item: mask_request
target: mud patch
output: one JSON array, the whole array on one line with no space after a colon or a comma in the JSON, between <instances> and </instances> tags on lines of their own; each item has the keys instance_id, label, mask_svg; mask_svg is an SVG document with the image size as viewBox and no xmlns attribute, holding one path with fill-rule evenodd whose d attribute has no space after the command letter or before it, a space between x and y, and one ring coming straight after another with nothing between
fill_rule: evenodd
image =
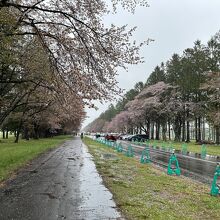
<instances>
[{"instance_id":1,"label":"mud patch","mask_svg":"<svg viewBox=\"0 0 220 220\"><path fill-rule=\"evenodd\" d=\"M45 195L49 197L49 199L59 199L51 193L40 193L40 195Z\"/></svg>"},{"instance_id":2,"label":"mud patch","mask_svg":"<svg viewBox=\"0 0 220 220\"><path fill-rule=\"evenodd\" d=\"M8 196L13 192L12 189L7 189L3 191L6 196Z\"/></svg>"},{"instance_id":3,"label":"mud patch","mask_svg":"<svg viewBox=\"0 0 220 220\"><path fill-rule=\"evenodd\" d=\"M105 153L107 154L102 154L101 157L103 159L113 160L117 160L118 159L117 155L109 153Z\"/></svg>"},{"instance_id":4,"label":"mud patch","mask_svg":"<svg viewBox=\"0 0 220 220\"><path fill-rule=\"evenodd\" d=\"M75 161L77 159L73 158L66 158L69 160L74 160Z\"/></svg>"},{"instance_id":5,"label":"mud patch","mask_svg":"<svg viewBox=\"0 0 220 220\"><path fill-rule=\"evenodd\" d=\"M38 171L36 170L30 170L28 171L32 174L38 173Z\"/></svg>"}]
</instances>

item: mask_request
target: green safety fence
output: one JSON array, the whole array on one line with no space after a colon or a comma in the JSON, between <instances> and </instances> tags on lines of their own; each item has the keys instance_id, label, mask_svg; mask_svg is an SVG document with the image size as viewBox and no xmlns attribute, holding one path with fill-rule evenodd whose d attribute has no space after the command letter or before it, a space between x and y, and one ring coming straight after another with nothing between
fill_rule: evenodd
<instances>
[{"instance_id":1,"label":"green safety fence","mask_svg":"<svg viewBox=\"0 0 220 220\"><path fill-rule=\"evenodd\" d=\"M204 159L205 159L207 152L206 145L203 144L201 147L201 158Z\"/></svg>"},{"instance_id":2,"label":"green safety fence","mask_svg":"<svg viewBox=\"0 0 220 220\"><path fill-rule=\"evenodd\" d=\"M175 151L171 145L170 143L167 147L163 142L161 146L163 150L172 150L172 153L169 159L167 171L167 174L170 175L176 174L178 177L181 173L178 160L174 152L176 152ZM220 193L220 187L217 182L220 177L220 164L218 163L215 171L211 187L210 194L213 196L218 196ZM149 149L150 145L149 139L148 141L142 143L145 147L143 151L142 152L140 159L140 163L145 164L149 163L151 162L150 151ZM122 145L120 141L119 143L115 142L109 141L105 139L101 139L97 138L96 141L109 147L111 147L117 151L118 152L123 152L124 150ZM129 145L125 153L125 155L129 157L133 157L134 155L134 151L132 145ZM206 157L207 150L205 145L203 144L201 147L201 157L204 158ZM187 145L183 143L182 148L182 154L187 154ZM157 142L152 143L154 150L157 146Z\"/></svg>"},{"instance_id":3,"label":"green safety fence","mask_svg":"<svg viewBox=\"0 0 220 220\"><path fill-rule=\"evenodd\" d=\"M119 152L123 152L123 147L121 143L119 143L118 145L117 143L116 151Z\"/></svg>"},{"instance_id":4,"label":"green safety fence","mask_svg":"<svg viewBox=\"0 0 220 220\"><path fill-rule=\"evenodd\" d=\"M152 162L151 161L149 147L145 147L145 148L142 152L142 154L140 160L140 162L143 164Z\"/></svg>"},{"instance_id":5,"label":"green safety fence","mask_svg":"<svg viewBox=\"0 0 220 220\"><path fill-rule=\"evenodd\" d=\"M214 175L214 177L212 182L210 194L213 196L218 196L220 193L219 194L220 187L217 183L218 178L219 180L220 174L220 165L218 162L217 165Z\"/></svg>"},{"instance_id":6,"label":"green safety fence","mask_svg":"<svg viewBox=\"0 0 220 220\"><path fill-rule=\"evenodd\" d=\"M133 157L134 155L134 153L132 145L129 145L125 154L127 157Z\"/></svg>"},{"instance_id":7,"label":"green safety fence","mask_svg":"<svg viewBox=\"0 0 220 220\"><path fill-rule=\"evenodd\" d=\"M174 149L170 157L168 165L167 174L170 175L176 174L178 177L181 173L178 161L176 156L174 152L175 152Z\"/></svg>"}]
</instances>

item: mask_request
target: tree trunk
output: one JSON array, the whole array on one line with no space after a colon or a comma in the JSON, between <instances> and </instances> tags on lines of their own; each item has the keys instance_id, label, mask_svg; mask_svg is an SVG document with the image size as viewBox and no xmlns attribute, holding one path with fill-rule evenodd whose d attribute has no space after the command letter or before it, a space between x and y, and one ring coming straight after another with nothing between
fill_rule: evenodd
<instances>
[{"instance_id":1,"label":"tree trunk","mask_svg":"<svg viewBox=\"0 0 220 220\"><path fill-rule=\"evenodd\" d=\"M154 122L152 122L151 125L151 137L150 137L153 141L154 137Z\"/></svg>"},{"instance_id":2,"label":"tree trunk","mask_svg":"<svg viewBox=\"0 0 220 220\"><path fill-rule=\"evenodd\" d=\"M216 128L216 144L218 144L219 146L220 142L220 137L219 139L220 133L220 127L218 125Z\"/></svg>"},{"instance_id":3,"label":"tree trunk","mask_svg":"<svg viewBox=\"0 0 220 220\"><path fill-rule=\"evenodd\" d=\"M162 125L162 137L163 141L167 141L166 133L167 131L167 124L165 123L163 124Z\"/></svg>"},{"instance_id":4,"label":"tree trunk","mask_svg":"<svg viewBox=\"0 0 220 220\"><path fill-rule=\"evenodd\" d=\"M198 130L197 121L197 117L195 120L195 139L197 143L198 141Z\"/></svg>"},{"instance_id":5,"label":"tree trunk","mask_svg":"<svg viewBox=\"0 0 220 220\"><path fill-rule=\"evenodd\" d=\"M21 125L20 125L16 133L16 138L14 142L17 143L18 143L19 139L19 137L21 129Z\"/></svg>"},{"instance_id":6,"label":"tree trunk","mask_svg":"<svg viewBox=\"0 0 220 220\"><path fill-rule=\"evenodd\" d=\"M160 137L160 122L156 122L156 140L159 140L160 139L159 135Z\"/></svg>"},{"instance_id":7,"label":"tree trunk","mask_svg":"<svg viewBox=\"0 0 220 220\"><path fill-rule=\"evenodd\" d=\"M186 123L186 133L187 131L186 138L186 142L190 142L190 124L188 120Z\"/></svg>"},{"instance_id":8,"label":"tree trunk","mask_svg":"<svg viewBox=\"0 0 220 220\"><path fill-rule=\"evenodd\" d=\"M148 139L149 139L150 133L150 121L148 121L147 124L147 131L146 135L148 135Z\"/></svg>"},{"instance_id":9,"label":"tree trunk","mask_svg":"<svg viewBox=\"0 0 220 220\"><path fill-rule=\"evenodd\" d=\"M9 132L7 128L6 133L6 139L8 139L8 134Z\"/></svg>"},{"instance_id":10,"label":"tree trunk","mask_svg":"<svg viewBox=\"0 0 220 220\"><path fill-rule=\"evenodd\" d=\"M5 139L5 130L3 129L2 131L3 139Z\"/></svg>"},{"instance_id":11,"label":"tree trunk","mask_svg":"<svg viewBox=\"0 0 220 220\"><path fill-rule=\"evenodd\" d=\"M180 141L181 139L181 121L180 117L177 116L175 120L173 128L175 136L175 140L174 138L175 141Z\"/></svg>"},{"instance_id":12,"label":"tree trunk","mask_svg":"<svg viewBox=\"0 0 220 220\"><path fill-rule=\"evenodd\" d=\"M156 122L156 126L155 124L156 128L156 134L155 139L157 140L161 139L159 137L159 129L160 125L159 122Z\"/></svg>"},{"instance_id":13,"label":"tree trunk","mask_svg":"<svg viewBox=\"0 0 220 220\"><path fill-rule=\"evenodd\" d=\"M208 140L211 141L212 137L211 138L211 133L210 124L208 124Z\"/></svg>"},{"instance_id":14,"label":"tree trunk","mask_svg":"<svg viewBox=\"0 0 220 220\"><path fill-rule=\"evenodd\" d=\"M189 116L189 109L187 109L186 112L187 121L186 122L186 142L190 142L190 129Z\"/></svg>"},{"instance_id":15,"label":"tree trunk","mask_svg":"<svg viewBox=\"0 0 220 220\"><path fill-rule=\"evenodd\" d=\"M34 129L33 138L35 139L39 139L39 125L36 123L34 123ZM133 129L132 130L133 132ZM132 132L132 134L133 134L133 133Z\"/></svg>"},{"instance_id":16,"label":"tree trunk","mask_svg":"<svg viewBox=\"0 0 220 220\"><path fill-rule=\"evenodd\" d=\"M205 140L206 138L205 125L205 119L203 116L202 125L202 140Z\"/></svg>"},{"instance_id":17,"label":"tree trunk","mask_svg":"<svg viewBox=\"0 0 220 220\"><path fill-rule=\"evenodd\" d=\"M199 117L198 120L198 142L202 141L201 140L201 117Z\"/></svg>"},{"instance_id":18,"label":"tree trunk","mask_svg":"<svg viewBox=\"0 0 220 220\"><path fill-rule=\"evenodd\" d=\"M181 138L181 128L182 124L181 119L179 119L178 132L178 137L179 137L178 139L180 142Z\"/></svg>"},{"instance_id":19,"label":"tree trunk","mask_svg":"<svg viewBox=\"0 0 220 220\"><path fill-rule=\"evenodd\" d=\"M18 143L19 137L23 123L23 121L21 118L17 131L16 132L16 136L15 143Z\"/></svg>"},{"instance_id":20,"label":"tree trunk","mask_svg":"<svg viewBox=\"0 0 220 220\"><path fill-rule=\"evenodd\" d=\"M171 131L170 133L171 129L170 121L168 121L168 130L169 140L171 140Z\"/></svg>"},{"instance_id":21,"label":"tree trunk","mask_svg":"<svg viewBox=\"0 0 220 220\"><path fill-rule=\"evenodd\" d=\"M185 129L185 116L182 122L182 141L185 142L186 138L185 132L186 134Z\"/></svg>"},{"instance_id":22,"label":"tree trunk","mask_svg":"<svg viewBox=\"0 0 220 220\"><path fill-rule=\"evenodd\" d=\"M30 136L29 138L29 131L26 125L24 128L24 139L29 140Z\"/></svg>"},{"instance_id":23,"label":"tree trunk","mask_svg":"<svg viewBox=\"0 0 220 220\"><path fill-rule=\"evenodd\" d=\"M215 129L216 128L212 127L212 136L214 141L216 141Z\"/></svg>"}]
</instances>

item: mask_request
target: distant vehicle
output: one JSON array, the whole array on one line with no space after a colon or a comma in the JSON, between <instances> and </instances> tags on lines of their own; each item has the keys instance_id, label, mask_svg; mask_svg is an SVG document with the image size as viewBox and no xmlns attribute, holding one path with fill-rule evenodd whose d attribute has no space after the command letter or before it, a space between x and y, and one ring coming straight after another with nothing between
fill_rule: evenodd
<instances>
[{"instance_id":1,"label":"distant vehicle","mask_svg":"<svg viewBox=\"0 0 220 220\"><path fill-rule=\"evenodd\" d=\"M95 135L96 139L101 137L101 135L99 134L97 134Z\"/></svg>"},{"instance_id":2,"label":"distant vehicle","mask_svg":"<svg viewBox=\"0 0 220 220\"><path fill-rule=\"evenodd\" d=\"M106 140L112 141L116 141L118 139L114 136L112 135L108 135L108 133L105 137Z\"/></svg>"},{"instance_id":3,"label":"distant vehicle","mask_svg":"<svg viewBox=\"0 0 220 220\"><path fill-rule=\"evenodd\" d=\"M122 139L123 140L128 140L128 138L130 138L135 135L129 135L131 134L127 135L124 135Z\"/></svg>"},{"instance_id":4,"label":"distant vehicle","mask_svg":"<svg viewBox=\"0 0 220 220\"><path fill-rule=\"evenodd\" d=\"M123 140L123 138L127 135L125 134L121 134L117 136L118 141L119 140Z\"/></svg>"},{"instance_id":5,"label":"distant vehicle","mask_svg":"<svg viewBox=\"0 0 220 220\"><path fill-rule=\"evenodd\" d=\"M127 138L128 141L136 141L141 142L145 141L149 139L149 136L148 135L140 134L136 134L138 135L133 135Z\"/></svg>"}]
</instances>

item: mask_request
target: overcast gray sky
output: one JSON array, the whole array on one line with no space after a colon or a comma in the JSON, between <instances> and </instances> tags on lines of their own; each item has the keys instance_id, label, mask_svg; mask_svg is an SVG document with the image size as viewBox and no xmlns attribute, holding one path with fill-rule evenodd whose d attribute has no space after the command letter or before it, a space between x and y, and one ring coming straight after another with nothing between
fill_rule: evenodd
<instances>
[{"instance_id":1,"label":"overcast gray sky","mask_svg":"<svg viewBox=\"0 0 220 220\"><path fill-rule=\"evenodd\" d=\"M138 7L134 15L127 12L119 8L117 14L111 15L105 18L106 25L113 23L119 25L128 24L128 27L138 26L133 38L140 42L149 38L156 40L141 50L141 55L144 56L145 63L133 66L129 66L128 73L120 69L118 71L118 78L119 86L127 91L132 88L137 82L141 81L145 82L156 65L160 65L161 62L165 62L175 53L181 54L183 50L189 47L192 47L194 42L198 39L205 43L217 32L220 30L220 0L148 0L150 7ZM102 105L96 101L95 103L99 110L91 109L86 109L87 113L87 117L83 124L82 128L99 116L102 112L106 110L110 103L109 102Z\"/></svg>"}]
</instances>

